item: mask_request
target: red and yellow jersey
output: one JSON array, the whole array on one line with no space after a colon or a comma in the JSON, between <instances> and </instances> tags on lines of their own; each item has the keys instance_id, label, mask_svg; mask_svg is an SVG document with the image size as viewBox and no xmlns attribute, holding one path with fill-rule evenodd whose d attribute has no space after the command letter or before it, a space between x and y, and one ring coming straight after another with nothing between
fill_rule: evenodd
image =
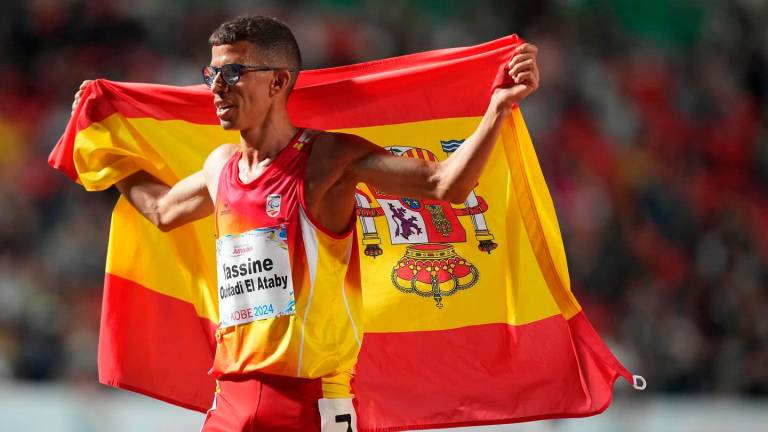
<instances>
[{"instance_id":1,"label":"red and yellow jersey","mask_svg":"<svg viewBox=\"0 0 768 432\"><path fill-rule=\"evenodd\" d=\"M300 130L288 146L283 149L256 180L243 184L238 175L238 164L242 152L236 152L222 168L215 205L216 237L235 236L255 230L281 226L287 234L286 240L295 307L289 314L224 326L225 316L216 332L217 345L212 374L220 380L255 372L306 378L324 378L323 384L325 397L344 397L349 395L348 383L361 343L361 307L359 263L353 224L340 236L321 229L306 209L303 191L307 163L316 131Z\"/></svg>"}]
</instances>

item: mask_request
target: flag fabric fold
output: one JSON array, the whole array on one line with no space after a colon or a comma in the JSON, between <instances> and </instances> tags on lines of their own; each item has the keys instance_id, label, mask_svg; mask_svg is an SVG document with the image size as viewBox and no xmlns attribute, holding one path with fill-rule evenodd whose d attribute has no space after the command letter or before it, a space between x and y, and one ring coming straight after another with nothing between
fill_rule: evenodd
<instances>
[{"instance_id":1,"label":"flag fabric fold","mask_svg":"<svg viewBox=\"0 0 768 432\"><path fill-rule=\"evenodd\" d=\"M417 197L393 196L361 184L356 194L360 266L363 288L364 336L353 386L361 431L389 431L503 423L598 414L610 404L613 384L620 375L632 382L632 375L617 361L594 330L571 291L566 260L555 211L520 110L516 107L505 123L493 153L476 187L461 206ZM113 211L106 270L98 356L100 382L205 412L212 400L214 381L207 375L214 353L213 333L218 321L212 217L206 218L167 233L161 233L121 198ZM298 126L355 133L399 156L443 161L473 132L485 110L494 76L521 42L515 35L476 46L434 51L335 68L302 72L289 101L289 114ZM88 190L100 191L141 169L170 184L200 169L209 151L224 142L239 142L239 134L222 130L216 118L210 92L205 86L178 87L94 80L84 91L82 100L48 162Z\"/></svg>"}]
</instances>

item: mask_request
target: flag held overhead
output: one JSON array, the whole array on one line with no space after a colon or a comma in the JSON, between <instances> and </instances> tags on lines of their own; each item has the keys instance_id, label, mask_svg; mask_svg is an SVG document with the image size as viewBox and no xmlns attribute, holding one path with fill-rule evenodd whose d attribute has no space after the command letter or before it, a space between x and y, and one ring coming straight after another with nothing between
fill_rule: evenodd
<instances>
[{"instance_id":1,"label":"flag held overhead","mask_svg":"<svg viewBox=\"0 0 768 432\"><path fill-rule=\"evenodd\" d=\"M503 423L598 414L610 405L613 383L619 376L640 385L609 351L591 325L571 291L565 254L553 205L520 110L512 110L481 179L462 204L387 194L360 184L356 197L360 254L352 259L359 264L363 288L365 334L353 383L360 431L386 431ZM215 381L206 374L213 360L218 318L212 218L206 218L166 233L160 232L121 198L114 209L107 261L99 352L100 381L204 412L211 404ZM302 72L288 103L291 117L299 126L358 134L399 156L443 161L475 130L485 109L498 72L522 41L514 35L476 46L433 51L342 67ZM223 131L215 115L211 93L205 86L177 87L96 80L89 85L65 133L50 155L49 163L89 190L102 190L141 169L170 184L200 169L206 156L220 143L238 141L237 133Z\"/></svg>"}]
</instances>

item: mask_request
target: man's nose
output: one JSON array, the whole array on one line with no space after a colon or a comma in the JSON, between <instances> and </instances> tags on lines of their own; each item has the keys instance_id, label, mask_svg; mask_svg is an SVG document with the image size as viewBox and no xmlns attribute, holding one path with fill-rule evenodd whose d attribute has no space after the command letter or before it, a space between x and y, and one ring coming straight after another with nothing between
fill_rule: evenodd
<instances>
[{"instance_id":1,"label":"man's nose","mask_svg":"<svg viewBox=\"0 0 768 432\"><path fill-rule=\"evenodd\" d=\"M212 83L211 88L212 93L217 94L225 92L228 88L228 84L224 80L221 71L215 75Z\"/></svg>"}]
</instances>

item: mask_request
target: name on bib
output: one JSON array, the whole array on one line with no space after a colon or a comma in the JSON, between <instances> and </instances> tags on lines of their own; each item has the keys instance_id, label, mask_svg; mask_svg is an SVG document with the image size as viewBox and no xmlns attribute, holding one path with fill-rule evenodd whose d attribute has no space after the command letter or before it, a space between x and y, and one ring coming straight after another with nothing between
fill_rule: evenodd
<instances>
[{"instance_id":1,"label":"name on bib","mask_svg":"<svg viewBox=\"0 0 768 432\"><path fill-rule=\"evenodd\" d=\"M240 234L223 236L216 241L220 326L225 327L279 316L295 314L295 300L292 283L289 254L287 244L287 231L284 225L279 227L259 228Z\"/></svg>"}]
</instances>

